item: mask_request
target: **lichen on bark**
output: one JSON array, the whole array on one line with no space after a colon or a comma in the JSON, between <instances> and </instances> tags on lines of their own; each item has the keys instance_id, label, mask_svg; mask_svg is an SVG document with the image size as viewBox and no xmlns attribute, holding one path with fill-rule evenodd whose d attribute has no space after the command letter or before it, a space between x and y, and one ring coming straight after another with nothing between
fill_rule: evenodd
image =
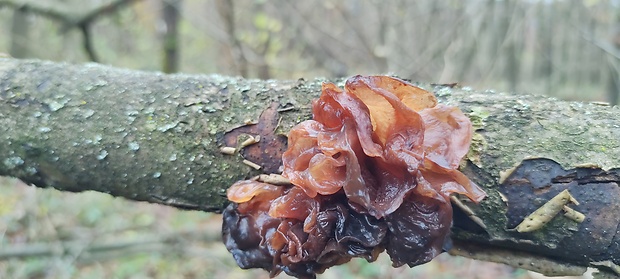
<instances>
[{"instance_id":1,"label":"lichen on bark","mask_svg":"<svg viewBox=\"0 0 620 279\"><path fill-rule=\"evenodd\" d=\"M273 103L277 103L279 123L274 134L285 135L293 125L310 118L311 100L318 97L323 79L282 81L270 80L253 80L215 75L165 75L160 73L125 70L94 64L76 65L41 61L0 58L0 175L13 176L40 187L54 187L60 190L73 191L93 190L131 199L166 204L182 208L218 211L226 204L225 191L232 183L262 173L244 164L241 154L226 155L219 152L224 135L230 130L258 120L261 114ZM507 232L507 207L499 192L500 172L511 168L528 158L539 157L552 159L566 169L592 164L607 170L620 166L620 108L596 104L567 102L539 96L514 95L489 91L477 91L464 87L416 84L437 94L440 103L457 106L469 116L484 116L484 124L476 132L486 143L460 168L469 178L484 188L489 196L479 205L464 203L484 224L485 228L467 223L467 216L456 222L452 238L473 240L492 246L500 244L517 249L529 249L518 237ZM613 243L608 249L620 249Z\"/></svg>"},{"instance_id":2,"label":"lichen on bark","mask_svg":"<svg viewBox=\"0 0 620 279\"><path fill-rule=\"evenodd\" d=\"M225 156L218 152L218 140L226 132L249 121L258 120L260 113L273 101L284 106L310 102L310 98L293 98L291 89L297 82L266 82L214 75L206 76L171 75L115 69L95 64L81 66L38 61L22 61L3 59L0 63L0 111L4 114L0 121L3 131L2 136L0 174L14 176L41 187L51 187L71 191L94 190L128 198L174 205L180 207L216 211L224 207L226 186L237 180L259 173L242 164L240 156Z\"/></svg>"}]
</instances>

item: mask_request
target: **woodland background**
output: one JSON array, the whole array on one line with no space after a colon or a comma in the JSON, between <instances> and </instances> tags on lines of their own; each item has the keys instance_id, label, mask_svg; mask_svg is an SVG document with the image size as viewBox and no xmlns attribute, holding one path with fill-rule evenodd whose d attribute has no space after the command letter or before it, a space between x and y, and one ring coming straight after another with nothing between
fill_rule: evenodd
<instances>
[{"instance_id":1,"label":"woodland background","mask_svg":"<svg viewBox=\"0 0 620 279\"><path fill-rule=\"evenodd\" d=\"M324 0L302 1L272 0L87 0L0 0L0 52L18 58L31 58L78 63L92 61L120 67L151 71L198 73L215 73L265 79L291 79L389 73L411 80L440 83L454 83L475 88L553 96L561 99L618 103L620 60L620 1L499 0L437 1ZM73 194L32 188L12 179L0 178L0 278L267 278L265 271L240 271L219 240L220 215L178 210L162 206L127 201L96 193ZM328 270L323 278L535 278L533 274L503 266L442 255L431 263L415 268L391 268L387 257L381 257L379 263L369 264L362 260ZM70 247L71 253L61 254L59 247Z\"/></svg>"}]
</instances>

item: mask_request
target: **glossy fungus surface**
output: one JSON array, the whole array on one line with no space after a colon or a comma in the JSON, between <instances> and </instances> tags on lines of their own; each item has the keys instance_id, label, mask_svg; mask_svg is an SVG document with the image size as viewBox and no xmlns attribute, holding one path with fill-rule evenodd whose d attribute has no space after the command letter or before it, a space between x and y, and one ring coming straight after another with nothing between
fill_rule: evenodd
<instances>
[{"instance_id":1,"label":"glossy fungus surface","mask_svg":"<svg viewBox=\"0 0 620 279\"><path fill-rule=\"evenodd\" d=\"M254 181L239 181L228 190L228 198L233 202L224 212L223 238L226 245L242 268L265 268L274 276L282 271L300 278L311 278L331 266L347 262L353 257L361 257L373 262L384 249L390 255L394 266L408 265L413 266L428 262L450 245L449 232L452 220L452 210L448 196L453 193L463 194L478 203L486 194L458 170L459 163L470 147L472 128L470 121L458 108L438 104L433 94L399 79L383 76L357 76L347 80L344 90L330 83L324 84L320 98L313 103L313 119L300 123L290 131L287 150L283 155L283 175L291 181L292 186L277 186Z\"/></svg>"}]
</instances>

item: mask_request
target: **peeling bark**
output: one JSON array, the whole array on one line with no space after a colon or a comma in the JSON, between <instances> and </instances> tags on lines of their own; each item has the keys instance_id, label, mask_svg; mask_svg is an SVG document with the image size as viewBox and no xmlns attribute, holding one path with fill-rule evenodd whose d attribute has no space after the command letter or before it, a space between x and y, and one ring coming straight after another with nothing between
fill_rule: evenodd
<instances>
[{"instance_id":1,"label":"peeling bark","mask_svg":"<svg viewBox=\"0 0 620 279\"><path fill-rule=\"evenodd\" d=\"M276 139L282 138L293 125L310 117L311 100L319 95L322 80L298 81L251 80L215 75L173 75L117 69L96 64L74 65L40 61L28 61L0 58L0 175L16 177L39 187L52 187L65 191L95 190L130 199L165 204L181 208L218 212L226 205L225 191L233 182L266 172L271 173L280 165L279 156L274 156L284 145ZM483 187L490 196L477 205L461 199L455 213L453 239L477 244L470 252L480 247L516 251L548 257L568 266L610 266L610 272L620 264L618 220L612 218L604 228L595 222L596 218L619 206L617 171L611 169L620 167L620 109L602 104L567 102L536 96L521 96L440 85L417 84L436 93L440 102L460 107L470 118L477 129L472 147L461 169L471 179ZM580 224L561 216L556 217L540 229L530 233L519 233L512 230L520 220L566 187L579 202L585 201L584 195L608 194L607 199L595 208L597 197L572 208L585 214L586 220ZM533 157L553 160L557 170L543 194L535 188L538 182L526 179L516 179L520 188L507 190L508 185L515 182L515 173L499 175L521 163L526 172L545 171L553 166L525 165ZM608 179L603 182L574 175L587 165L594 165L601 168L593 179ZM574 244L585 241L580 236L606 240L595 248ZM259 142L242 148L239 144L250 137L260 136ZM517 214L511 200L525 205ZM259 171L245 163L246 159L261 166ZM232 154L219 152L225 146L233 147ZM458 249L468 249L469 245L456 245ZM558 242L551 241L547 236L557 238ZM529 195L533 198L516 198Z\"/></svg>"}]
</instances>

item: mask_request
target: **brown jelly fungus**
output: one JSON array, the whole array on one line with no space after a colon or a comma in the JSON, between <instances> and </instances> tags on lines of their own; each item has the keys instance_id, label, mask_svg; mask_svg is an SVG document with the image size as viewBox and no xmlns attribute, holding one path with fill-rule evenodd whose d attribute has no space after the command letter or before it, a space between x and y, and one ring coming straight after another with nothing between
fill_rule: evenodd
<instances>
[{"instance_id":1,"label":"brown jelly fungus","mask_svg":"<svg viewBox=\"0 0 620 279\"><path fill-rule=\"evenodd\" d=\"M452 210L449 199L451 193L462 194L478 203L486 194L458 170L460 161L468 151L472 135L472 123L458 108L439 104L433 94L399 79L385 76L356 76L347 80L344 90L330 83L323 84L321 97L313 102L313 120L304 121L291 130L288 139L288 149L283 155L283 175L291 181L292 186L278 186L250 180L237 182L228 189L228 199L233 202L224 210L223 241L241 268L266 268L273 277L281 272L301 278L312 278L329 267L347 262L354 257L360 257L373 262L384 249L390 255L394 266L414 266L428 262L450 246L449 232L452 220Z\"/></svg>"}]
</instances>

